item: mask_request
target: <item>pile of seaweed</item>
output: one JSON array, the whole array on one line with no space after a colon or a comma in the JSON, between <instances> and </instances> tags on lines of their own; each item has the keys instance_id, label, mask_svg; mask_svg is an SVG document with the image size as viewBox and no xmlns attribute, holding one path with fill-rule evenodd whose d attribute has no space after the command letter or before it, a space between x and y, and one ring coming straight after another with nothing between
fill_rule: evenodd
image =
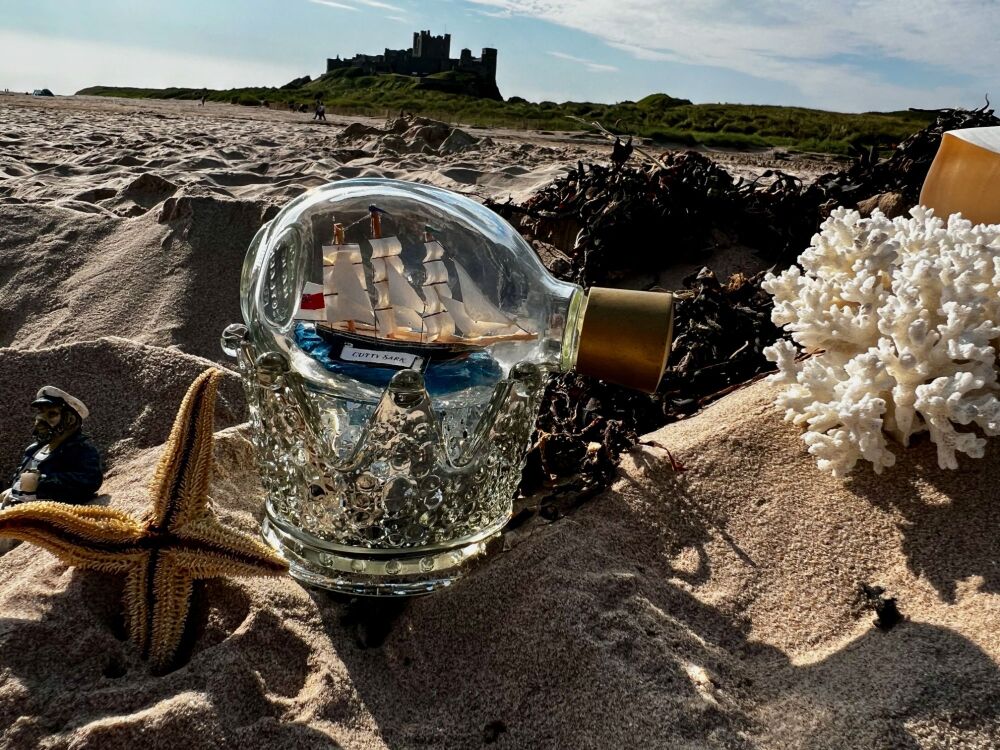
<instances>
[{"instance_id":1,"label":"pile of seaweed","mask_svg":"<svg viewBox=\"0 0 1000 750\"><path fill-rule=\"evenodd\" d=\"M771 321L772 297L759 287L765 273L749 277L737 273L722 284L710 269L706 268L685 281L685 288L675 294L674 340L666 370L655 394L649 395L573 372L554 377L546 388L532 446L521 479L521 493L532 508L553 519L608 486L614 478L621 453L635 445L641 435L689 415L728 392L774 368L760 352L782 335Z\"/></svg>"},{"instance_id":2,"label":"pile of seaweed","mask_svg":"<svg viewBox=\"0 0 1000 750\"><path fill-rule=\"evenodd\" d=\"M621 453L635 445L641 435L689 415L724 394L772 369L760 351L781 336L770 320L772 298L760 288L763 272L750 278L738 273L722 284L707 267L686 281L686 288L675 295L674 341L667 368L656 393L649 395L572 372L552 378L544 395L533 444L522 477L521 492L544 516L554 518L611 484Z\"/></svg>"},{"instance_id":3,"label":"pile of seaweed","mask_svg":"<svg viewBox=\"0 0 1000 750\"><path fill-rule=\"evenodd\" d=\"M723 167L701 153L690 151L663 154L659 164L634 166L578 163L577 168L532 196L523 205L487 201L488 206L509 220L531 242L551 245L568 258L549 268L558 275L583 285L613 286L624 278L653 273L679 263L698 261L720 247L741 244L751 247L768 260L779 263L792 263L815 229L824 195L794 176L769 169L755 181L737 180Z\"/></svg>"},{"instance_id":4,"label":"pile of seaweed","mask_svg":"<svg viewBox=\"0 0 1000 750\"><path fill-rule=\"evenodd\" d=\"M857 148L853 163L846 169L819 177L815 182L816 187L839 205L854 205L879 194L890 193L901 193L907 208L917 204L921 187L936 153L943 133L950 130L998 126L1000 121L988 103L976 110L950 109L938 110L934 123L901 142L888 158L880 159L877 147Z\"/></svg>"},{"instance_id":5,"label":"pile of seaweed","mask_svg":"<svg viewBox=\"0 0 1000 750\"><path fill-rule=\"evenodd\" d=\"M755 180L737 179L701 152L666 153L654 163L628 164L617 147L610 165L581 164L521 204L487 201L487 205L509 220L532 243L555 276L587 286L614 286L642 274L654 274L680 263L699 262L726 245L748 248L781 269L792 264L832 209L840 205L853 206L888 192L901 196L904 210L914 205L943 133L949 129L997 125L1000 121L987 106L977 110L940 109L934 123L899 144L887 157L879 159L875 148L860 150L849 167L805 184L798 178L772 169ZM721 280L705 267L676 290L675 337L666 372L655 395L642 394L575 373L555 377L548 386L520 488L527 508L552 518L607 486L612 481L621 452L635 445L641 435L690 414L716 398L773 369L761 352L782 334L770 323L771 299L760 287L764 273Z\"/></svg>"}]
</instances>

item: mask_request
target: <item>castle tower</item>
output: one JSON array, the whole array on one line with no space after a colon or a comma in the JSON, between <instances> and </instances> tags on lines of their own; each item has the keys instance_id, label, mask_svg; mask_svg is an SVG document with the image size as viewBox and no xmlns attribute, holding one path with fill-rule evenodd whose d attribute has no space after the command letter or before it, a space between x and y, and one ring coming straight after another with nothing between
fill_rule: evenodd
<instances>
[{"instance_id":1,"label":"castle tower","mask_svg":"<svg viewBox=\"0 0 1000 750\"><path fill-rule=\"evenodd\" d=\"M497 50L494 48L482 48L481 54L482 68L485 77L494 81L496 80Z\"/></svg>"},{"instance_id":2,"label":"castle tower","mask_svg":"<svg viewBox=\"0 0 1000 750\"><path fill-rule=\"evenodd\" d=\"M419 32L414 32L413 39L413 51L412 53L414 57L444 60L450 59L450 34L446 34L442 36L432 36L430 30L423 30Z\"/></svg>"}]
</instances>

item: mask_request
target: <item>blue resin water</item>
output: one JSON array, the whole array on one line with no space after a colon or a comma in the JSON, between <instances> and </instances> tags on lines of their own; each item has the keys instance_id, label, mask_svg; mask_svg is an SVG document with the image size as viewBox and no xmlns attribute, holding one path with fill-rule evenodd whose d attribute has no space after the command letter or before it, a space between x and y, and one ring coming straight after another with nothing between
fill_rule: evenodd
<instances>
[{"instance_id":1,"label":"blue resin water","mask_svg":"<svg viewBox=\"0 0 1000 750\"><path fill-rule=\"evenodd\" d=\"M444 360L431 360L423 372L426 390L432 398L446 397L461 391L486 387L492 389L503 377L502 369L487 351L477 351L460 358ZM299 322L294 331L295 340L300 349L329 371L383 389L400 369L347 362L338 359L335 354L335 346L317 334L313 327Z\"/></svg>"}]
</instances>

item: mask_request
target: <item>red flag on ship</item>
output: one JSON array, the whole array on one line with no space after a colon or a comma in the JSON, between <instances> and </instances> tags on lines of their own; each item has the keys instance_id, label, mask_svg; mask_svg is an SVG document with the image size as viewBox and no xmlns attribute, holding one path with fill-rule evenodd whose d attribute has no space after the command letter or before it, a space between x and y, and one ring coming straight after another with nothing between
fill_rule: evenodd
<instances>
[{"instance_id":1,"label":"red flag on ship","mask_svg":"<svg viewBox=\"0 0 1000 750\"><path fill-rule=\"evenodd\" d=\"M322 293L312 293L308 294L303 294L301 300L300 309L305 310L316 310L323 309L324 305L324 298Z\"/></svg>"},{"instance_id":2,"label":"red flag on ship","mask_svg":"<svg viewBox=\"0 0 1000 750\"><path fill-rule=\"evenodd\" d=\"M304 287L300 302L299 309L295 316L296 320L315 322L322 322L326 320L325 311L325 305L323 289L321 285L311 282L307 282Z\"/></svg>"}]
</instances>

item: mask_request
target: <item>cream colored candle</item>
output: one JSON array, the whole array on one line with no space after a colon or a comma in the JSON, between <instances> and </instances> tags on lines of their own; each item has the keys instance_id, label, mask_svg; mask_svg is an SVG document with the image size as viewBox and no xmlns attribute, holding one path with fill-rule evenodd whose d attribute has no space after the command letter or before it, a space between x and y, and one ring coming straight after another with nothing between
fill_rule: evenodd
<instances>
[{"instance_id":1,"label":"cream colored candle","mask_svg":"<svg viewBox=\"0 0 1000 750\"><path fill-rule=\"evenodd\" d=\"M936 215L945 218L953 213L960 213L975 223L1000 224L1000 127L984 127L950 131L944 134L938 151L922 187L920 203L935 210Z\"/></svg>"}]
</instances>

